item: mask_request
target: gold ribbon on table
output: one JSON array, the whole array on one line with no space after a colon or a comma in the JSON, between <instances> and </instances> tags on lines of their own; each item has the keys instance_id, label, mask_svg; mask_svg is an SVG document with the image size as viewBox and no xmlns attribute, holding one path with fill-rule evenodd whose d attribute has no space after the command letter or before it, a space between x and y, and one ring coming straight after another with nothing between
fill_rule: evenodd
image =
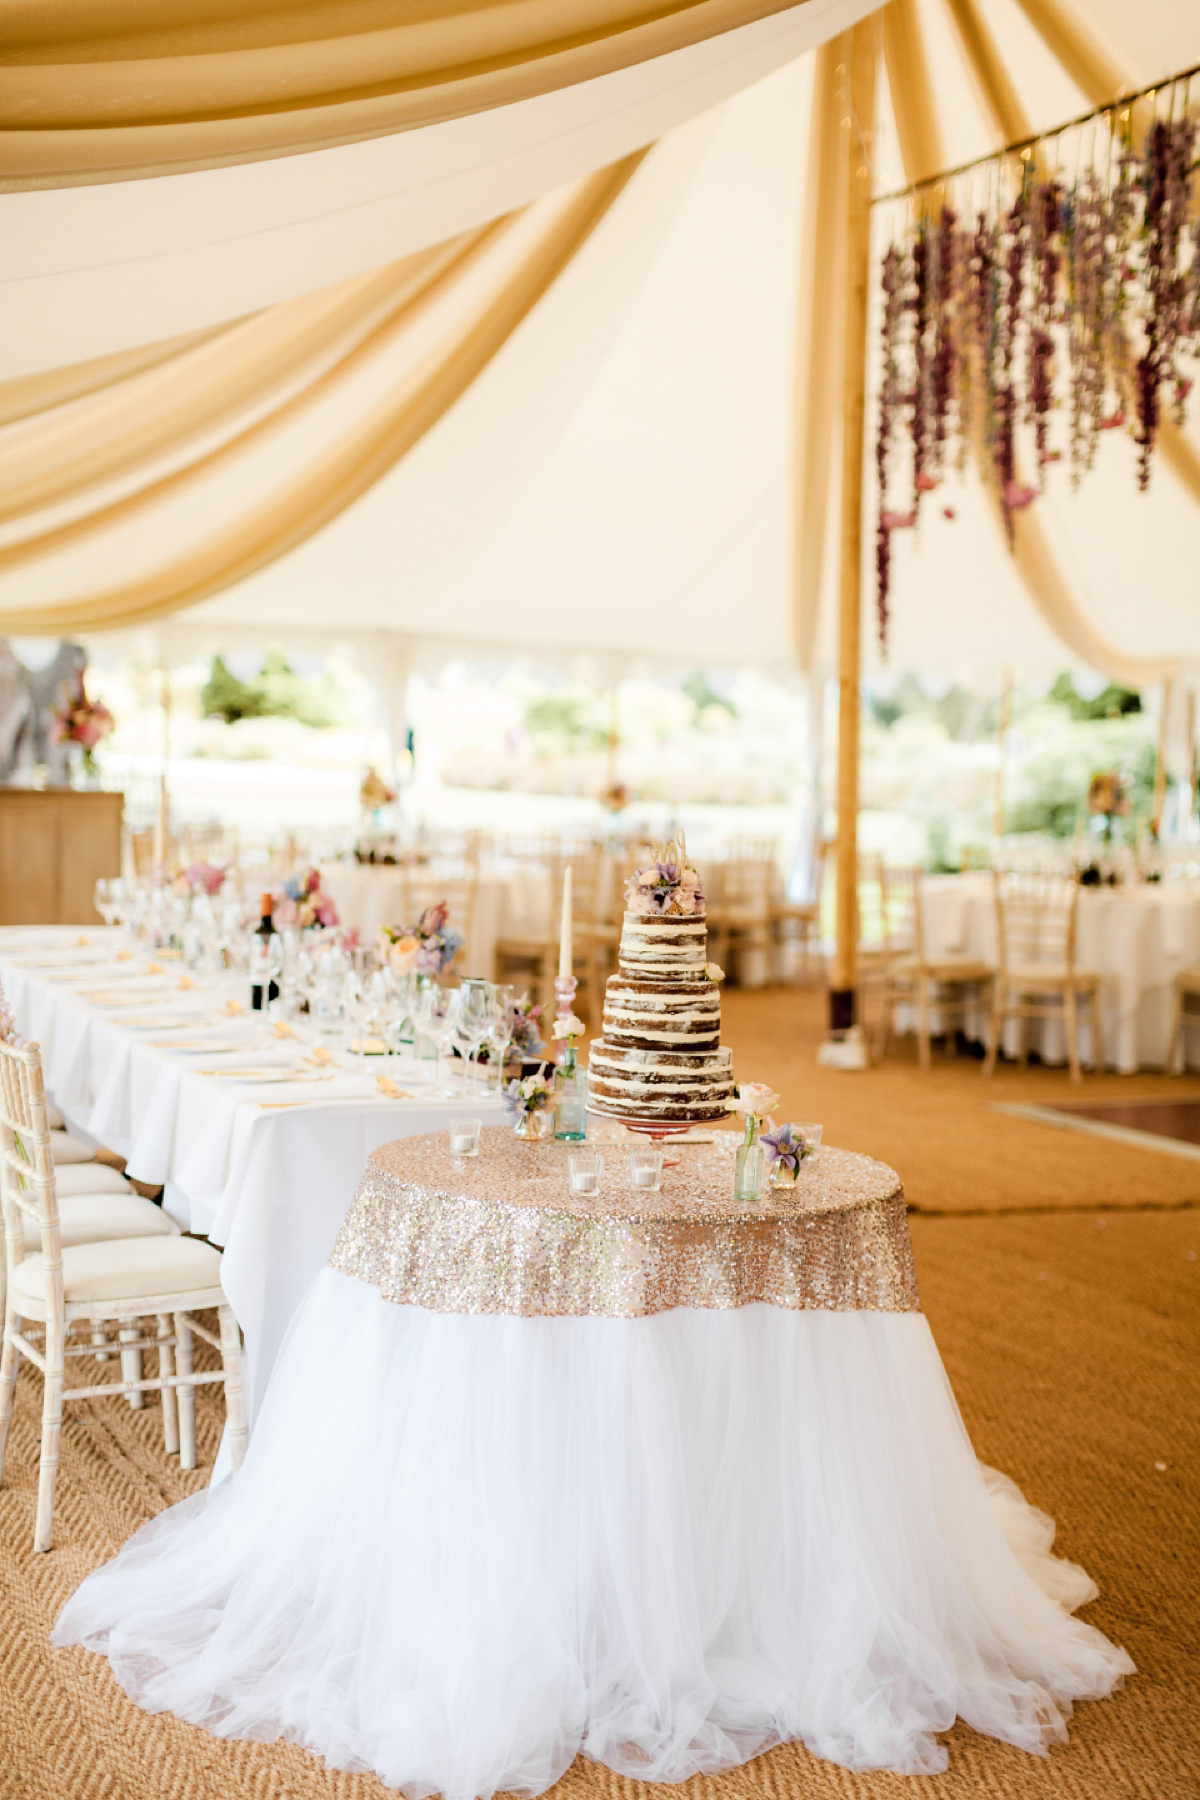
<instances>
[{"instance_id":1,"label":"gold ribbon on table","mask_svg":"<svg viewBox=\"0 0 1200 1800\"><path fill-rule=\"evenodd\" d=\"M478 1159L454 1158L442 1133L399 1140L375 1150L330 1258L330 1267L376 1286L385 1300L434 1312L523 1316L641 1317L683 1306L723 1311L760 1302L791 1310L920 1311L903 1191L897 1173L871 1158L825 1149L790 1189L771 1189L752 1206L733 1200L733 1162L739 1134L718 1132L714 1144L687 1150L658 1195L626 1189L624 1164L631 1142L601 1147L611 1160L598 1195L584 1199L569 1193L567 1143L521 1141L500 1127L484 1130Z\"/></svg>"}]
</instances>

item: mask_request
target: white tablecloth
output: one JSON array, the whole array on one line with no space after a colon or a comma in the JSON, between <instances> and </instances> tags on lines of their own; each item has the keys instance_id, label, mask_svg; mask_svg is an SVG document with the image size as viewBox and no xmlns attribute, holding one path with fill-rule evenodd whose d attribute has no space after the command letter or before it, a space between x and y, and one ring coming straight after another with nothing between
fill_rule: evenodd
<instances>
[{"instance_id":1,"label":"white tablecloth","mask_svg":"<svg viewBox=\"0 0 1200 1800\"><path fill-rule=\"evenodd\" d=\"M550 870L542 864L495 858L481 865L469 939L462 957L461 974L495 979L495 946L501 938L541 941L557 930L557 904L550 892ZM365 942L371 942L381 925L410 925L422 909L445 897L445 877L434 863L406 871L386 866L336 862L321 866L322 883L333 898L342 924L356 928ZM452 915L449 924L460 928L464 922Z\"/></svg>"},{"instance_id":2,"label":"white tablecloth","mask_svg":"<svg viewBox=\"0 0 1200 1800\"><path fill-rule=\"evenodd\" d=\"M254 1085L204 1076L198 1070L226 1063L292 1062L299 1052L291 1042L252 1050L262 1024L224 1016L219 1010L231 989L212 995L179 988L179 964L145 986L131 964L96 963L97 986L140 988L161 1024L144 1027L86 1001L54 971L27 966L50 955L82 959L109 954L113 940L104 931L0 929L0 974L22 1036L41 1043L47 1088L73 1129L127 1157L130 1177L165 1186L164 1205L183 1227L223 1246L222 1283L243 1332L248 1401L252 1419L291 1316L313 1277L326 1261L371 1151L392 1138L444 1128L452 1112L467 1110L494 1124L502 1116L495 1098L386 1100L376 1089L374 1058L365 1074L343 1074L319 1085ZM247 1050L232 1054L185 1054L170 1049L171 1024L224 1041L244 1040ZM277 1107L275 1103L304 1098L313 1105ZM391 1069L403 1087L404 1070Z\"/></svg>"},{"instance_id":3,"label":"white tablecloth","mask_svg":"<svg viewBox=\"0 0 1200 1800\"><path fill-rule=\"evenodd\" d=\"M1106 1064L1123 1072L1166 1066L1172 1015L1174 975L1185 967L1200 964L1200 888L1191 883L1171 882L1115 888L1082 888L1079 897L1077 965L1102 975L1102 1016ZM925 877L924 900L927 955L960 954L994 963L997 955L994 886L990 874L973 874ZM1061 1026L1047 1022L1038 1046L1048 1061L1066 1061ZM1091 1055L1089 1023L1081 1031L1081 1054Z\"/></svg>"}]
</instances>

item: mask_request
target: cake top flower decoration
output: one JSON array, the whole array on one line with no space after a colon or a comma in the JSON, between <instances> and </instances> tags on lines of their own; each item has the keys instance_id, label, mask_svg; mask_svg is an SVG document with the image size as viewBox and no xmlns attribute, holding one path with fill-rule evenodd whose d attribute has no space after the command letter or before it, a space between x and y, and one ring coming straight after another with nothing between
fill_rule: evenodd
<instances>
[{"instance_id":1,"label":"cake top flower decoration","mask_svg":"<svg viewBox=\"0 0 1200 1800\"><path fill-rule=\"evenodd\" d=\"M705 899L700 876L688 857L682 831L677 840L652 845L653 862L636 872L626 880L626 907L630 913L647 917L694 917L703 915Z\"/></svg>"}]
</instances>

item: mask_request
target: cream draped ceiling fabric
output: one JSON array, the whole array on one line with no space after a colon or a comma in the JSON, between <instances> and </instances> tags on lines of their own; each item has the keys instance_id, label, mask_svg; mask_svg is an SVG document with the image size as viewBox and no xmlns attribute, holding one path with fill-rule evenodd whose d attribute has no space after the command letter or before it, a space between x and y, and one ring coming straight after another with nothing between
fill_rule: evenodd
<instances>
[{"instance_id":1,"label":"cream draped ceiling fabric","mask_svg":"<svg viewBox=\"0 0 1200 1800\"><path fill-rule=\"evenodd\" d=\"M248 0L75 0L51 7L42 0L12 0L0 10L0 57L6 66L0 97L0 173L7 186L75 185L215 167L360 141L506 106L658 58L796 7L796 0L495 0L483 5L454 0Z\"/></svg>"},{"instance_id":2,"label":"cream draped ceiling fabric","mask_svg":"<svg viewBox=\"0 0 1200 1800\"><path fill-rule=\"evenodd\" d=\"M226 242L207 248L187 208L150 235L123 288L104 283L142 239L50 233L63 268L20 303L47 328L0 327L9 378L0 387L0 631L103 631L171 617L179 644L376 634L404 646L633 655L784 664L827 661L837 492L843 276L839 245L846 171L840 46L836 41L666 135L648 155L622 156L531 201L430 237L428 219L462 220L440 200L396 257L380 191L371 194L352 256L340 249L345 189L319 173L466 125L490 130L506 110L346 147L186 175L0 196L14 267L25 253L11 223L59 206L130 199L135 220L153 191L179 196L306 169L304 230L330 253L276 271L233 208ZM1166 471L1139 497L1117 441L1077 498L1057 484L1022 520L1016 562L1003 549L983 486L969 474L948 524L935 507L897 546L892 660L900 667L1058 666L1065 654L1137 681L1200 644L1176 571L1200 562L1200 526ZM895 118L881 105L881 186L919 172L988 148L995 113L973 106L944 0L891 0L882 36ZM977 17L1015 19L1026 37L1003 49L1011 93L1031 89L1039 125L1070 115L1080 98L1032 29L1049 1L980 0ZM844 28L869 8L866 0L812 0L731 37L807 18ZM268 272L278 304L252 307L231 272L244 257ZM619 73L511 107L573 107ZM163 237L193 247L168 280L157 259ZM131 19L113 7L74 6L59 17ZM92 332L86 297L98 286L102 328ZM79 354L45 362L54 341L79 343ZM713 41L660 59L666 64L722 48ZM327 270L288 297L303 266ZM868 620L874 586L868 553L862 579ZM0 298L26 286L0 269ZM34 335L38 354L13 360Z\"/></svg>"},{"instance_id":3,"label":"cream draped ceiling fabric","mask_svg":"<svg viewBox=\"0 0 1200 1800\"><path fill-rule=\"evenodd\" d=\"M551 215L503 279L409 377L268 499L237 517L193 550L132 581L23 610L0 610L0 632L80 632L141 623L217 594L302 543L357 499L408 453L470 386L598 225L644 159L642 151L586 179ZM362 315L368 284L359 283L357 293L315 297L320 307L295 302L241 328L242 341L257 328L261 341L245 356L235 333L176 358L214 362L216 381L183 380L163 390L158 415L143 409L137 390L170 377L171 361L131 380L132 395L113 389L76 409L63 424L29 428L10 445L8 476L17 482L23 439L34 448L23 490L32 507L66 497L126 469L172 442L177 446L280 379L280 366L328 345L331 322ZM377 277L370 291L368 313L389 296L394 309L373 335L312 385L322 389L405 325L442 285L460 276L509 223L500 220L492 227ZM132 514L245 448L245 439L292 422L314 396L311 388L199 463L113 505L103 523ZM97 523L77 520L0 553L0 567L64 547ZM108 432L95 430L94 412Z\"/></svg>"}]
</instances>

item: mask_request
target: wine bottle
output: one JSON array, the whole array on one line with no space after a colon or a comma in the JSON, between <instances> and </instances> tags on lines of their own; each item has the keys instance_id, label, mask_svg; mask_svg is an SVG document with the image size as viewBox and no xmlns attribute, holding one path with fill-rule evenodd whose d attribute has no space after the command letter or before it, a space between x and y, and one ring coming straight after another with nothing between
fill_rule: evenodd
<instances>
[{"instance_id":1,"label":"wine bottle","mask_svg":"<svg viewBox=\"0 0 1200 1800\"><path fill-rule=\"evenodd\" d=\"M262 895L260 921L253 935L250 949L251 1005L254 1011L265 1011L280 992L276 978L282 967L282 941L274 926L273 917L273 896L268 891Z\"/></svg>"}]
</instances>

